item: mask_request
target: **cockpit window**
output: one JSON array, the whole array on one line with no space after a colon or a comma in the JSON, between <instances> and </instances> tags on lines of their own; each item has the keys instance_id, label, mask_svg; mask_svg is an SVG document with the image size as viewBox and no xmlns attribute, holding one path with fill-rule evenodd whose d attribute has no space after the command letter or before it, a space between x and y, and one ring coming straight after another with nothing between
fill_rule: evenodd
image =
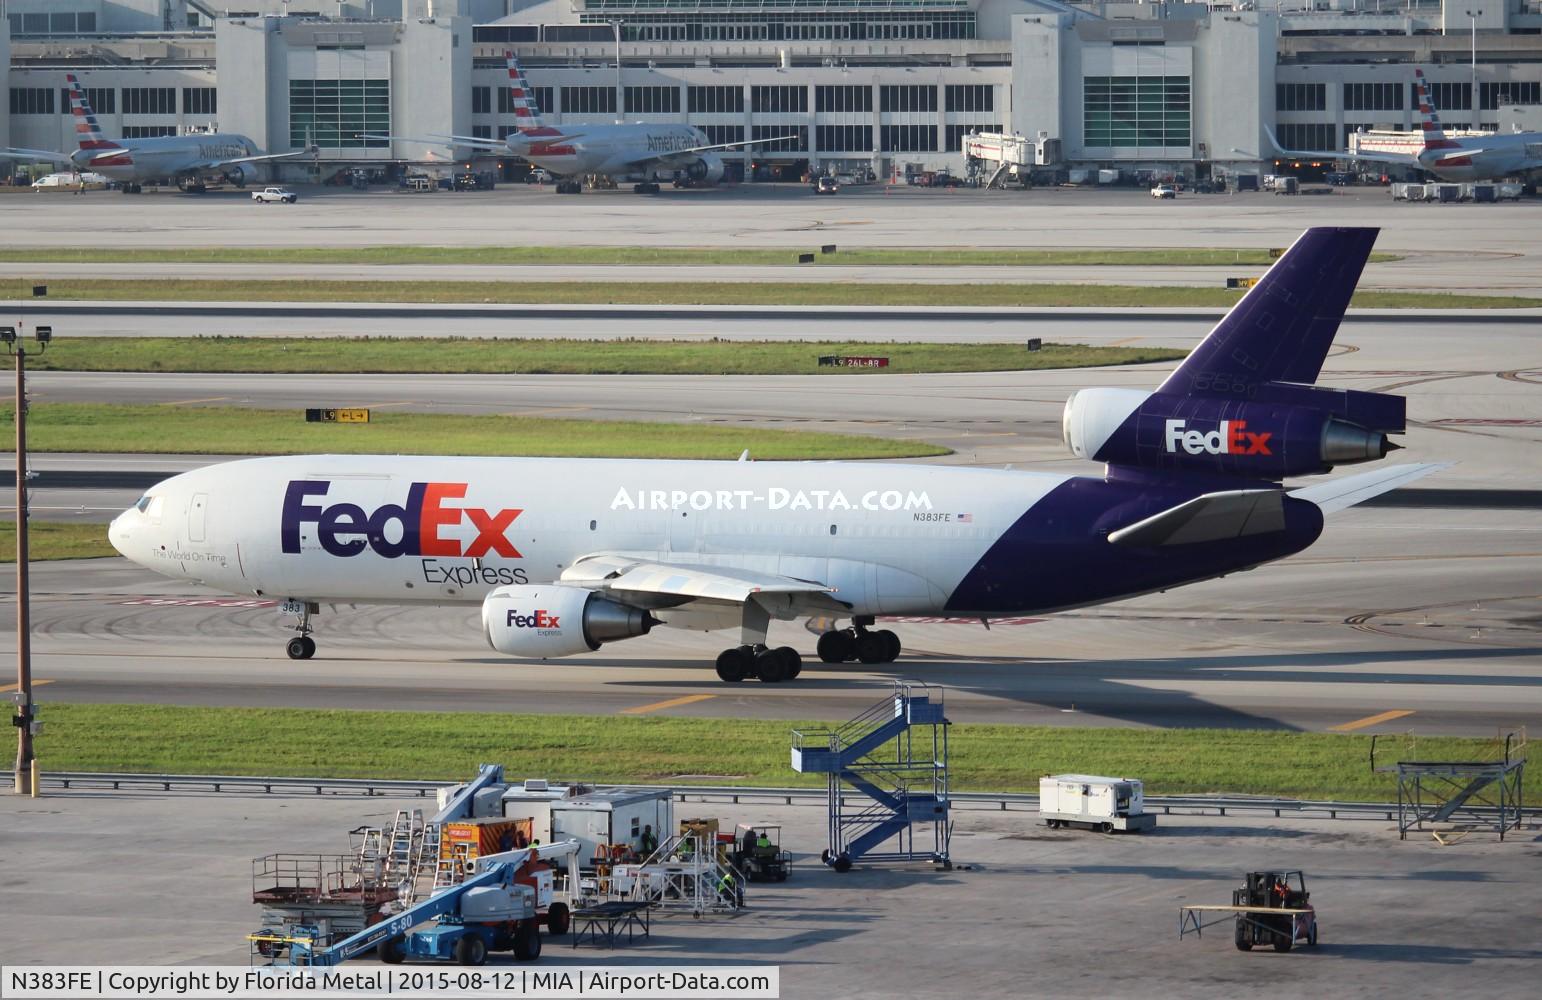
<instances>
[{"instance_id":1,"label":"cockpit window","mask_svg":"<svg viewBox=\"0 0 1542 1000\"><path fill-rule=\"evenodd\" d=\"M141 497L134 506L136 510L150 518L156 518L160 516L163 497L147 495Z\"/></svg>"},{"instance_id":2,"label":"cockpit window","mask_svg":"<svg viewBox=\"0 0 1542 1000\"><path fill-rule=\"evenodd\" d=\"M146 495L141 497L135 505L135 509L142 513L146 512L152 500L152 496Z\"/></svg>"}]
</instances>

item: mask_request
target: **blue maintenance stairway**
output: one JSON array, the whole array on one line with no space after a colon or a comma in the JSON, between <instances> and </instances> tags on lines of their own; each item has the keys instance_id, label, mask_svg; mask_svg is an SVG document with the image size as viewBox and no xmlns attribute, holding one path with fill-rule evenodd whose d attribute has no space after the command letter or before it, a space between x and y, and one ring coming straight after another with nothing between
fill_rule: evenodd
<instances>
[{"instance_id":1,"label":"blue maintenance stairway","mask_svg":"<svg viewBox=\"0 0 1542 1000\"><path fill-rule=\"evenodd\" d=\"M893 694L838 729L795 730L790 765L800 773L825 773L828 777L828 845L822 859L838 871L848 870L854 862L931 861L950 867L948 850L951 831L947 777L948 740L942 689L922 683L902 680L895 682Z\"/></svg>"}]
</instances>

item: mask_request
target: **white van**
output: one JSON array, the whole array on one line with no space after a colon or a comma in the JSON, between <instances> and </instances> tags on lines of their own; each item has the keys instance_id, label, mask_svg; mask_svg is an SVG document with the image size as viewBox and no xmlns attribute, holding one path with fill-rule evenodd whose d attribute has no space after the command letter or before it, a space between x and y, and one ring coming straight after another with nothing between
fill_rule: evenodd
<instances>
[{"instance_id":1,"label":"white van","mask_svg":"<svg viewBox=\"0 0 1542 1000\"><path fill-rule=\"evenodd\" d=\"M37 180L31 185L34 189L53 188L77 188L83 183L86 188L105 188L109 182L105 176L95 172L83 172L79 174L72 172L55 172L47 175Z\"/></svg>"}]
</instances>

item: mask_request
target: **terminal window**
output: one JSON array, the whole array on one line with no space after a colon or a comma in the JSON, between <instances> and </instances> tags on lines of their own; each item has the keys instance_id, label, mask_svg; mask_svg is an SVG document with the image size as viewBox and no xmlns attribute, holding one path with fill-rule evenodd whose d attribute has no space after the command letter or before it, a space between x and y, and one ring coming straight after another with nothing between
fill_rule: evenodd
<instances>
[{"instance_id":1,"label":"terminal window","mask_svg":"<svg viewBox=\"0 0 1542 1000\"><path fill-rule=\"evenodd\" d=\"M994 112L994 87L990 85L947 85L945 89L945 110L951 112Z\"/></svg>"},{"instance_id":2,"label":"terminal window","mask_svg":"<svg viewBox=\"0 0 1542 1000\"><path fill-rule=\"evenodd\" d=\"M54 96L51 88L10 88L9 109L11 115L50 115L55 113Z\"/></svg>"},{"instance_id":3,"label":"terminal window","mask_svg":"<svg viewBox=\"0 0 1542 1000\"><path fill-rule=\"evenodd\" d=\"M873 95L871 86L817 86L815 90L815 108L817 112L871 112L873 108Z\"/></svg>"},{"instance_id":4,"label":"terminal window","mask_svg":"<svg viewBox=\"0 0 1542 1000\"><path fill-rule=\"evenodd\" d=\"M1186 76L1118 76L1084 78L1084 145L1088 147L1134 148L1188 147L1191 140L1191 97L1190 78Z\"/></svg>"},{"instance_id":5,"label":"terminal window","mask_svg":"<svg viewBox=\"0 0 1542 1000\"><path fill-rule=\"evenodd\" d=\"M610 87L578 86L561 88L561 108L563 114L616 114L615 89Z\"/></svg>"},{"instance_id":6,"label":"terminal window","mask_svg":"<svg viewBox=\"0 0 1542 1000\"><path fill-rule=\"evenodd\" d=\"M85 88L82 92L86 102L95 114L116 114L116 90L112 88ZM69 88L60 89L60 105L61 112L68 111L70 107Z\"/></svg>"},{"instance_id":7,"label":"terminal window","mask_svg":"<svg viewBox=\"0 0 1542 1000\"><path fill-rule=\"evenodd\" d=\"M208 87L206 88L183 88L183 114L217 114L216 88Z\"/></svg>"},{"instance_id":8,"label":"terminal window","mask_svg":"<svg viewBox=\"0 0 1542 1000\"><path fill-rule=\"evenodd\" d=\"M175 125L152 125L148 126L125 126L122 130L122 139L136 139L169 137L177 135L177 129Z\"/></svg>"},{"instance_id":9,"label":"terminal window","mask_svg":"<svg viewBox=\"0 0 1542 1000\"><path fill-rule=\"evenodd\" d=\"M1344 110L1370 110L1375 111L1403 109L1404 85L1397 83L1350 83L1344 85Z\"/></svg>"},{"instance_id":10,"label":"terminal window","mask_svg":"<svg viewBox=\"0 0 1542 1000\"><path fill-rule=\"evenodd\" d=\"M1480 83L1480 97L1482 110L1497 110L1500 106L1542 104L1542 81L1513 81L1515 82Z\"/></svg>"},{"instance_id":11,"label":"terminal window","mask_svg":"<svg viewBox=\"0 0 1542 1000\"><path fill-rule=\"evenodd\" d=\"M624 88L625 114L678 114L680 110L680 91L678 87L666 86L633 86Z\"/></svg>"},{"instance_id":12,"label":"terminal window","mask_svg":"<svg viewBox=\"0 0 1542 1000\"><path fill-rule=\"evenodd\" d=\"M880 110L884 112L935 112L937 108L937 87L929 85L898 85L896 86L881 86L880 91Z\"/></svg>"},{"instance_id":13,"label":"terminal window","mask_svg":"<svg viewBox=\"0 0 1542 1000\"><path fill-rule=\"evenodd\" d=\"M491 88L486 86L477 86L472 88L472 114L491 114Z\"/></svg>"},{"instance_id":14,"label":"terminal window","mask_svg":"<svg viewBox=\"0 0 1542 1000\"><path fill-rule=\"evenodd\" d=\"M153 114L168 115L176 113L175 99L176 95L175 88L129 88L122 88L123 113L129 115L142 114L149 115Z\"/></svg>"},{"instance_id":15,"label":"terminal window","mask_svg":"<svg viewBox=\"0 0 1542 1000\"><path fill-rule=\"evenodd\" d=\"M1276 85L1276 111L1319 111L1326 110L1326 85L1322 83L1282 83Z\"/></svg>"},{"instance_id":16,"label":"terminal window","mask_svg":"<svg viewBox=\"0 0 1542 1000\"><path fill-rule=\"evenodd\" d=\"M531 87L528 92L528 96L532 104L532 111L536 114L542 114L548 112L552 109L552 87ZM498 98L498 114L514 114L513 91L509 86L501 86L497 88ZM612 92L611 102L613 108L614 100Z\"/></svg>"},{"instance_id":17,"label":"terminal window","mask_svg":"<svg viewBox=\"0 0 1542 1000\"><path fill-rule=\"evenodd\" d=\"M821 152L871 152L873 148L872 127L867 125L821 125L816 127L817 148Z\"/></svg>"},{"instance_id":18,"label":"terminal window","mask_svg":"<svg viewBox=\"0 0 1542 1000\"><path fill-rule=\"evenodd\" d=\"M882 151L890 152L935 151L937 147L937 127L933 125L884 125L882 129Z\"/></svg>"},{"instance_id":19,"label":"terminal window","mask_svg":"<svg viewBox=\"0 0 1542 1000\"><path fill-rule=\"evenodd\" d=\"M1337 145L1336 129L1332 123L1288 123L1279 125L1278 134L1282 145L1288 149L1319 151L1328 151Z\"/></svg>"},{"instance_id":20,"label":"terminal window","mask_svg":"<svg viewBox=\"0 0 1542 1000\"><path fill-rule=\"evenodd\" d=\"M473 138L492 140L492 128L488 125L472 125L472 134Z\"/></svg>"},{"instance_id":21,"label":"terminal window","mask_svg":"<svg viewBox=\"0 0 1542 1000\"><path fill-rule=\"evenodd\" d=\"M1436 110L1442 112L1454 109L1471 109L1472 88L1470 83L1429 83L1429 90ZM1417 95L1416 90L1411 99L1411 106L1417 107Z\"/></svg>"},{"instance_id":22,"label":"terminal window","mask_svg":"<svg viewBox=\"0 0 1542 1000\"><path fill-rule=\"evenodd\" d=\"M690 86L687 93L688 111L694 114L742 113L744 108L744 95L742 86Z\"/></svg>"},{"instance_id":23,"label":"terminal window","mask_svg":"<svg viewBox=\"0 0 1542 1000\"><path fill-rule=\"evenodd\" d=\"M807 88L802 86L756 86L752 88L752 111L758 113L806 113L808 109L807 100Z\"/></svg>"},{"instance_id":24,"label":"terminal window","mask_svg":"<svg viewBox=\"0 0 1542 1000\"><path fill-rule=\"evenodd\" d=\"M783 125L755 125L752 131L752 139L759 140L779 139L777 141L764 143L753 148L756 153L795 152L807 149L807 141L804 127Z\"/></svg>"},{"instance_id":25,"label":"terminal window","mask_svg":"<svg viewBox=\"0 0 1542 1000\"><path fill-rule=\"evenodd\" d=\"M701 124L696 126L707 138L708 144L717 145L742 142L744 138L744 127L740 125Z\"/></svg>"},{"instance_id":26,"label":"terminal window","mask_svg":"<svg viewBox=\"0 0 1542 1000\"><path fill-rule=\"evenodd\" d=\"M389 140L381 138L364 138L366 134L384 135L390 131L390 84L388 80L292 80L290 84L290 116L289 127L291 148L305 148L308 144L331 149L354 148L389 148Z\"/></svg>"},{"instance_id":27,"label":"terminal window","mask_svg":"<svg viewBox=\"0 0 1542 1000\"><path fill-rule=\"evenodd\" d=\"M1002 129L1000 124L977 125L973 124L951 124L946 126L946 151L953 152L961 152L964 137L975 131L985 132L1000 133Z\"/></svg>"}]
</instances>

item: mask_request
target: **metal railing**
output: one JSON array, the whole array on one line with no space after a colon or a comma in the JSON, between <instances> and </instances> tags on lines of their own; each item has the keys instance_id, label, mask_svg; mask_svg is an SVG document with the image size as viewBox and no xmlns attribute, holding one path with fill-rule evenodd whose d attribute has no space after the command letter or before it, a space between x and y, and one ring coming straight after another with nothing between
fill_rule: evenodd
<instances>
[{"instance_id":1,"label":"metal railing","mask_svg":"<svg viewBox=\"0 0 1542 1000\"><path fill-rule=\"evenodd\" d=\"M402 795L429 796L442 787L458 784L454 780L358 779L311 777L184 775L95 772L43 772L42 788L98 788L176 792L260 792L264 794ZM1240 815L1264 813L1280 818L1374 819L1397 820L1397 803L1275 798L1260 796L1174 795L1144 797L1146 810L1171 815ZM738 804L824 805L828 797L827 787L791 787L676 785L627 785L635 789L670 790L679 802L726 802ZM948 795L954 809L1037 812L1039 796L1033 793L952 792ZM1533 816L1527 827L1536 828L1539 822Z\"/></svg>"}]
</instances>

